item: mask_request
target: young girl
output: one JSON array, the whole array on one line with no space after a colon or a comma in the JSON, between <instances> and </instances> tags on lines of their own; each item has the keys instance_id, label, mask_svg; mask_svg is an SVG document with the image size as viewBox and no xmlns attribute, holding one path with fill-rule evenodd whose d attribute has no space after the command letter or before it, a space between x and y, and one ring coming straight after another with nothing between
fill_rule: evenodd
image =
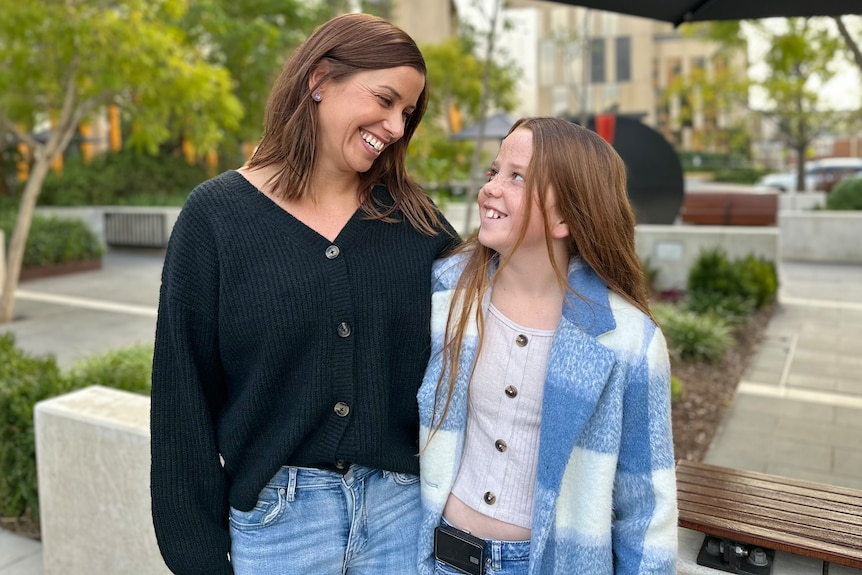
<instances>
[{"instance_id":1,"label":"young girl","mask_svg":"<svg viewBox=\"0 0 862 575\"><path fill-rule=\"evenodd\" d=\"M420 531L420 573L533 574L675 573L677 518L669 386L670 373L665 341L649 311L643 274L634 247L635 221L626 195L625 166L614 150L594 132L556 118L530 118L517 121L504 141L478 197L481 220L479 233L452 257L436 262L432 278L432 357L419 394L423 519Z\"/></svg>"}]
</instances>

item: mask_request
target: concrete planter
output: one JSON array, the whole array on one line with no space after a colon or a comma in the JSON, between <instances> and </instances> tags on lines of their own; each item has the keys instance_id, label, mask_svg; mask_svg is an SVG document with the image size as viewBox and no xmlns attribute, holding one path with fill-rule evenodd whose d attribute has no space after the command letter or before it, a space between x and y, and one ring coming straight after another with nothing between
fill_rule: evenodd
<instances>
[{"instance_id":1,"label":"concrete planter","mask_svg":"<svg viewBox=\"0 0 862 575\"><path fill-rule=\"evenodd\" d=\"M19 281L22 282L67 274L98 270L102 268L102 258L72 262L68 262L32 267L22 267L20 274Z\"/></svg>"}]
</instances>

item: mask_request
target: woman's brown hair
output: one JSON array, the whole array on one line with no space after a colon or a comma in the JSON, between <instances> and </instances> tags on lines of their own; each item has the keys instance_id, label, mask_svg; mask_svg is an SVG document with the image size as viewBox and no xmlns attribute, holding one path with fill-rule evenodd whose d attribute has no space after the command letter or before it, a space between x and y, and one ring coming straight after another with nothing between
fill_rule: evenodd
<instances>
[{"instance_id":1,"label":"woman's brown hair","mask_svg":"<svg viewBox=\"0 0 862 575\"><path fill-rule=\"evenodd\" d=\"M292 54L283 67L270 93L265 114L264 135L249 163L250 168L276 166L280 167L274 179L276 195L287 198L302 198L310 194L310 176L316 168L319 124L317 107L312 97L316 87L327 81L341 82L362 71L408 66L427 76L426 65L420 50L410 36L386 20L368 14L356 13L339 16L318 27ZM440 222L438 212L428 197L406 172L405 161L408 145L427 108L428 95L427 83L405 126L403 137L384 149L369 171L360 174L360 200L363 210L372 217L387 219L395 210L401 210L414 227L432 235ZM381 206L372 204L370 191L375 184L386 184L395 202L393 206ZM312 75L321 65L325 73L310 91L309 82Z\"/></svg>"},{"instance_id":2,"label":"woman's brown hair","mask_svg":"<svg viewBox=\"0 0 862 575\"><path fill-rule=\"evenodd\" d=\"M627 195L625 165L615 150L596 133L565 120L551 117L533 117L519 119L509 130L526 129L532 133L532 155L525 175L526 189L534 197L543 215L548 256L562 288L580 298L567 281L567 270L559 268L553 256L548 215L551 211L549 193L552 189L556 215L567 224L569 231L568 256L582 259L614 291L651 318L644 275L635 247L635 218ZM439 425L445 417L454 389L465 330L472 317L478 326L479 340L477 355L481 353L484 325L481 307L473 302L482 302L491 282L490 273L496 252L481 245L475 235L457 250L468 254L466 265L456 285L449 312L442 355L443 367L438 388L446 377L448 381L447 399L440 416L432 421ZM513 253L523 241L533 202L527 201L524 222ZM497 272L507 264L505 257L498 264Z\"/></svg>"}]
</instances>

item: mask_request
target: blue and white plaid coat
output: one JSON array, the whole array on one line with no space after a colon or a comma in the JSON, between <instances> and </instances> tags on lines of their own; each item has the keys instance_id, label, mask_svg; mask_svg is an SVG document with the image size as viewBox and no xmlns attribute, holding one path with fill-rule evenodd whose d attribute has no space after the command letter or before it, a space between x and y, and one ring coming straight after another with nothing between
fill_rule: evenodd
<instances>
[{"instance_id":1,"label":"blue and white plaid coat","mask_svg":"<svg viewBox=\"0 0 862 575\"><path fill-rule=\"evenodd\" d=\"M567 281L585 300L569 294L553 342L545 380L531 540L530 574L672 574L676 572L677 534L676 487L670 413L670 368L664 335L649 318L613 291L581 260L571 260ZM441 349L453 289L465 263L464 254L436 262L433 273L432 346L431 360L418 394L423 452L420 459L423 518L420 530L419 573L425 575L433 574L433 528L437 526L460 465L467 414L467 386L478 343L475 323L465 336L456 386L445 422L427 445L437 383L442 368ZM437 405L446 403L444 389Z\"/></svg>"}]
</instances>

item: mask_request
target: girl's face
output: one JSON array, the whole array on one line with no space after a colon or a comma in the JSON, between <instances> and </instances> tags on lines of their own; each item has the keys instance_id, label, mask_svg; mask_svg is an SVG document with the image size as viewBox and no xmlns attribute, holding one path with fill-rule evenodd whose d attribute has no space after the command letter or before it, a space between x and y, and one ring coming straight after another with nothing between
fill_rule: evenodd
<instances>
[{"instance_id":1,"label":"girl's face","mask_svg":"<svg viewBox=\"0 0 862 575\"><path fill-rule=\"evenodd\" d=\"M425 76L409 65L392 68L359 72L340 82L327 81L317 90L321 95L319 104L320 142L318 153L320 169L325 172L354 174L367 172L384 149L402 137L407 120L415 108L425 84Z\"/></svg>"},{"instance_id":2,"label":"girl's face","mask_svg":"<svg viewBox=\"0 0 862 575\"><path fill-rule=\"evenodd\" d=\"M519 247L519 251L526 250L532 252L539 248L546 253L546 247L543 217L536 198L526 187L525 182L526 172L532 156L532 132L525 128L518 128L504 139L499 152L490 169L487 183L481 188L478 198L478 204L481 218L478 239L482 245L496 251L505 257L509 257L524 225L527 229L523 241ZM528 202L532 202L529 220L526 215Z\"/></svg>"}]
</instances>

